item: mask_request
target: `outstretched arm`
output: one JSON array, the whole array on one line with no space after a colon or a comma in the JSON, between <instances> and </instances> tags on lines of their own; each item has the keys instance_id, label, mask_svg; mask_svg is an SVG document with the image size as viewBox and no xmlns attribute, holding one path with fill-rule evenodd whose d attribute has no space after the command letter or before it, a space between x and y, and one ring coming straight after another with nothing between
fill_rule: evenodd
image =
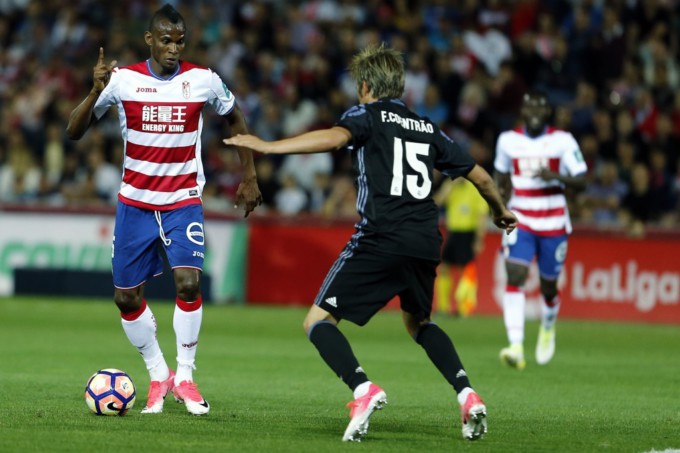
<instances>
[{"instance_id":1,"label":"outstretched arm","mask_svg":"<svg viewBox=\"0 0 680 453\"><path fill-rule=\"evenodd\" d=\"M243 205L246 218L262 201L262 196L258 187L256 173L253 161L253 155L251 150L241 146L237 146L237 150L243 171L242 181L239 185L236 195L236 207ZM234 108L226 118L232 134L247 134L248 132L244 116L238 105L235 105Z\"/></svg>"},{"instance_id":2,"label":"outstretched arm","mask_svg":"<svg viewBox=\"0 0 680 453\"><path fill-rule=\"evenodd\" d=\"M117 63L114 59L108 66L104 62L104 57L103 48L99 47L99 57L97 63L93 69L93 86L90 92L87 96L72 112L66 129L67 135L71 140L79 140L94 121L93 109L99 96L109 82L112 70Z\"/></svg>"},{"instance_id":3,"label":"outstretched arm","mask_svg":"<svg viewBox=\"0 0 680 453\"><path fill-rule=\"evenodd\" d=\"M270 154L316 153L339 149L346 145L351 138L351 133L345 128L337 126L327 129L309 132L290 138L270 142L264 141L253 135L238 135L224 140L225 144L245 147L261 153Z\"/></svg>"},{"instance_id":4,"label":"outstretched arm","mask_svg":"<svg viewBox=\"0 0 680 453\"><path fill-rule=\"evenodd\" d=\"M517 219L513 213L507 209L490 175L479 165L475 165L471 171L465 177L473 183L481 195L488 203L492 213L494 224L508 233L508 234L516 228L517 224Z\"/></svg>"}]
</instances>

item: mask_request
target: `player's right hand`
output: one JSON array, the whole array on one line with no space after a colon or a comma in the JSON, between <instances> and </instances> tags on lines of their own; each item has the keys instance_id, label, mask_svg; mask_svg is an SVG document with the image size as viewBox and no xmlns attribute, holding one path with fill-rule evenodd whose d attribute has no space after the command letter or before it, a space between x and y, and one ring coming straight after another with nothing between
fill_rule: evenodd
<instances>
[{"instance_id":1,"label":"player's right hand","mask_svg":"<svg viewBox=\"0 0 680 453\"><path fill-rule=\"evenodd\" d=\"M104 62L104 52L102 46L99 49L99 57L97 63L93 69L93 90L96 94L100 94L104 89L109 82L112 70L118 62L114 59L108 66Z\"/></svg>"},{"instance_id":2,"label":"player's right hand","mask_svg":"<svg viewBox=\"0 0 680 453\"><path fill-rule=\"evenodd\" d=\"M498 227L506 231L506 234L509 234L517 227L518 221L517 217L509 210L506 208L504 208L502 213L494 216L494 224Z\"/></svg>"}]
</instances>

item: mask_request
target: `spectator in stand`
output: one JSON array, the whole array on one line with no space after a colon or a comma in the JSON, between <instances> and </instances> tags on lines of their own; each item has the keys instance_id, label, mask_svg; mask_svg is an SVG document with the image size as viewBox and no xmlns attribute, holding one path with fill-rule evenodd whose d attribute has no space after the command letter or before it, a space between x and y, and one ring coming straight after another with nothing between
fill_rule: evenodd
<instances>
[{"instance_id":1,"label":"spectator in stand","mask_svg":"<svg viewBox=\"0 0 680 453\"><path fill-rule=\"evenodd\" d=\"M585 81L580 81L576 86L576 96L573 102L570 103L570 108L572 113L571 118L571 129L577 136L593 131L593 116L596 110L597 95L593 86Z\"/></svg>"},{"instance_id":2,"label":"spectator in stand","mask_svg":"<svg viewBox=\"0 0 680 453\"><path fill-rule=\"evenodd\" d=\"M618 169L616 162L611 160L605 160L597 168L595 181L587 186L586 190L578 196L578 203L582 217L581 220L587 222L591 222L599 226L614 226L618 221L618 213L623 199L628 191L627 185L619 178Z\"/></svg>"},{"instance_id":3,"label":"spectator in stand","mask_svg":"<svg viewBox=\"0 0 680 453\"><path fill-rule=\"evenodd\" d=\"M469 29L464 32L463 37L467 49L475 56L476 60L480 61L490 76L496 76L502 62L512 57L512 47L507 36L494 27L486 27L481 24L475 29Z\"/></svg>"},{"instance_id":4,"label":"spectator in stand","mask_svg":"<svg viewBox=\"0 0 680 453\"><path fill-rule=\"evenodd\" d=\"M622 142L628 142L635 148L639 148L644 144L640 132L636 129L633 117L630 111L626 109L622 109L616 114L615 127L615 131L617 146Z\"/></svg>"},{"instance_id":5,"label":"spectator in stand","mask_svg":"<svg viewBox=\"0 0 680 453\"><path fill-rule=\"evenodd\" d=\"M46 132L46 142L43 159L43 168L46 184L52 189L56 190L63 170L65 149L63 137L62 129L57 122L53 122L48 125Z\"/></svg>"},{"instance_id":6,"label":"spectator in stand","mask_svg":"<svg viewBox=\"0 0 680 453\"><path fill-rule=\"evenodd\" d=\"M680 157L677 157L675 165L675 174L673 182L672 195L672 199L674 202L674 208L665 216L664 220L667 225L672 226L677 226L677 224L680 220Z\"/></svg>"},{"instance_id":7,"label":"spectator in stand","mask_svg":"<svg viewBox=\"0 0 680 453\"><path fill-rule=\"evenodd\" d=\"M514 43L513 52L513 59L517 73L521 74L527 86L530 87L536 86L536 82L538 79L538 75L543 61L536 50L536 37L533 32L527 31L518 36Z\"/></svg>"},{"instance_id":8,"label":"spectator in stand","mask_svg":"<svg viewBox=\"0 0 680 453\"><path fill-rule=\"evenodd\" d=\"M674 68L675 74L670 74L668 65L658 62L654 66L653 79L651 83L651 90L655 105L656 105L662 110L666 110L672 107L674 100L675 91L677 86L677 69Z\"/></svg>"},{"instance_id":9,"label":"spectator in stand","mask_svg":"<svg viewBox=\"0 0 680 453\"><path fill-rule=\"evenodd\" d=\"M617 147L617 160L619 172L619 178L630 186L633 170L637 160L636 155L636 149L632 142L623 140L618 142Z\"/></svg>"},{"instance_id":10,"label":"spectator in stand","mask_svg":"<svg viewBox=\"0 0 680 453\"><path fill-rule=\"evenodd\" d=\"M625 57L625 42L623 28L619 18L619 12L617 8L609 5L603 9L602 25L595 38L592 43L592 64L587 73L589 75L592 82L598 90L605 88L607 84L616 79L622 74Z\"/></svg>"},{"instance_id":11,"label":"spectator in stand","mask_svg":"<svg viewBox=\"0 0 680 453\"><path fill-rule=\"evenodd\" d=\"M462 89L460 102L453 116L452 122L456 126L462 129L468 135L475 138L483 138L490 123L486 109L486 105L487 101L486 94L481 84L471 80L466 83Z\"/></svg>"},{"instance_id":12,"label":"spectator in stand","mask_svg":"<svg viewBox=\"0 0 680 453\"><path fill-rule=\"evenodd\" d=\"M654 104L654 100L650 90L646 88L643 88L638 91L632 111L635 127L644 142L647 143L651 142L655 138L656 132L656 120L659 113L657 106Z\"/></svg>"},{"instance_id":13,"label":"spectator in stand","mask_svg":"<svg viewBox=\"0 0 680 453\"><path fill-rule=\"evenodd\" d=\"M82 203L85 196L80 190L81 173L86 170L82 167L77 154L74 152L68 152L65 156L63 169L59 183L59 193L53 197L56 205L61 201L66 204L71 205L78 205Z\"/></svg>"},{"instance_id":14,"label":"spectator in stand","mask_svg":"<svg viewBox=\"0 0 680 453\"><path fill-rule=\"evenodd\" d=\"M599 162L598 147L598 142L596 136L593 134L586 134L582 135L579 141L580 149L584 159L589 168L595 168ZM589 178L589 173L585 178Z\"/></svg>"},{"instance_id":15,"label":"spectator in stand","mask_svg":"<svg viewBox=\"0 0 680 453\"><path fill-rule=\"evenodd\" d=\"M281 117L282 115L280 107L274 102L267 100L262 103L262 111L253 124L253 130L260 136L265 137L269 140L276 140L282 136L282 121Z\"/></svg>"},{"instance_id":16,"label":"spectator in stand","mask_svg":"<svg viewBox=\"0 0 680 453\"><path fill-rule=\"evenodd\" d=\"M552 103L557 104L562 104L570 102L574 95L575 87L578 76L570 58L568 43L564 38L558 35L554 41L552 51L545 54L550 57L544 60L539 69L537 80L537 87L546 91L550 98Z\"/></svg>"},{"instance_id":17,"label":"spectator in stand","mask_svg":"<svg viewBox=\"0 0 680 453\"><path fill-rule=\"evenodd\" d=\"M680 138L680 90L675 94L673 106L670 110L670 114L673 125L673 132L676 138Z\"/></svg>"},{"instance_id":18,"label":"spectator in stand","mask_svg":"<svg viewBox=\"0 0 680 453\"><path fill-rule=\"evenodd\" d=\"M456 32L450 39L450 48L447 55L448 62L454 74L455 74L463 80L466 80L472 77L478 61L472 52L470 52L466 46L462 35Z\"/></svg>"},{"instance_id":19,"label":"spectator in stand","mask_svg":"<svg viewBox=\"0 0 680 453\"><path fill-rule=\"evenodd\" d=\"M331 185L331 190L327 197L323 207L323 215L325 218L354 219L358 219L356 208L356 188L353 183L353 179L350 174L341 173L333 177Z\"/></svg>"},{"instance_id":20,"label":"spectator in stand","mask_svg":"<svg viewBox=\"0 0 680 453\"><path fill-rule=\"evenodd\" d=\"M573 8L573 15L571 19L564 27L564 34L567 40L569 51L569 60L573 66L573 69L576 74L590 75L591 68L593 64L592 55L592 43L596 28L592 24L590 15L588 9L584 4Z\"/></svg>"},{"instance_id":21,"label":"spectator in stand","mask_svg":"<svg viewBox=\"0 0 680 453\"><path fill-rule=\"evenodd\" d=\"M26 143L21 133L17 130L12 130L7 138L6 151L7 156L6 161L0 168L0 201L11 203L27 203L36 201L40 190L41 184L42 173L31 150Z\"/></svg>"},{"instance_id":22,"label":"spectator in stand","mask_svg":"<svg viewBox=\"0 0 680 453\"><path fill-rule=\"evenodd\" d=\"M672 210L674 206L673 193L673 186L674 180L672 171L669 169L667 156L663 149L652 147L649 153L649 159L648 166L649 170L650 190L658 201L660 213L660 217Z\"/></svg>"},{"instance_id":23,"label":"spectator in stand","mask_svg":"<svg viewBox=\"0 0 680 453\"><path fill-rule=\"evenodd\" d=\"M279 173L281 180L281 184L285 185L283 180L289 176L293 177L295 184L308 193L314 189L316 173L331 174L333 169L333 161L332 156L328 153L317 153L315 154L292 154L284 157Z\"/></svg>"},{"instance_id":24,"label":"spectator in stand","mask_svg":"<svg viewBox=\"0 0 680 453\"><path fill-rule=\"evenodd\" d=\"M439 88L433 84L429 84L426 89L423 101L415 106L414 110L418 115L429 118L434 123L442 128L448 118L449 112L448 106L441 98Z\"/></svg>"},{"instance_id":25,"label":"spectator in stand","mask_svg":"<svg viewBox=\"0 0 680 453\"><path fill-rule=\"evenodd\" d=\"M614 107L624 106L625 107L633 104L639 89L642 84L642 74L638 59L632 57L626 59L623 65L622 74L611 82L610 86L611 90L609 100Z\"/></svg>"},{"instance_id":26,"label":"spectator in stand","mask_svg":"<svg viewBox=\"0 0 680 453\"><path fill-rule=\"evenodd\" d=\"M570 107L566 106L559 106L555 108L554 119L554 123L556 128L562 130L571 130L572 120L572 112Z\"/></svg>"},{"instance_id":27,"label":"spectator in stand","mask_svg":"<svg viewBox=\"0 0 680 453\"><path fill-rule=\"evenodd\" d=\"M505 61L501 63L497 77L492 79L489 91L489 109L494 118L495 126L497 130L507 130L513 127L521 107L523 93L526 92L526 86L522 78L516 74L513 63L509 61Z\"/></svg>"},{"instance_id":28,"label":"spectator in stand","mask_svg":"<svg viewBox=\"0 0 680 453\"><path fill-rule=\"evenodd\" d=\"M98 202L106 205L115 206L118 199L117 195L121 184L121 170L107 161L105 155L104 149L100 147L96 147L89 150L87 155L88 167L88 179L92 182L94 197Z\"/></svg>"},{"instance_id":29,"label":"spectator in stand","mask_svg":"<svg viewBox=\"0 0 680 453\"><path fill-rule=\"evenodd\" d=\"M604 109L599 109L594 112L593 119L594 133L598 143L598 158L601 160L611 160L615 159L616 153L616 139L612 123L610 112Z\"/></svg>"},{"instance_id":30,"label":"spectator in stand","mask_svg":"<svg viewBox=\"0 0 680 453\"><path fill-rule=\"evenodd\" d=\"M430 83L430 78L424 60L424 56L417 53L414 53L409 57L405 77L405 84L404 101L411 106L416 106L423 103L426 95L426 89Z\"/></svg>"},{"instance_id":31,"label":"spectator in stand","mask_svg":"<svg viewBox=\"0 0 680 453\"><path fill-rule=\"evenodd\" d=\"M301 133L307 130L314 123L317 113L317 105L309 99L301 98L296 84L290 84L285 89L284 101L282 115L282 133L287 136Z\"/></svg>"},{"instance_id":32,"label":"spectator in stand","mask_svg":"<svg viewBox=\"0 0 680 453\"><path fill-rule=\"evenodd\" d=\"M310 213L317 214L323 214L327 199L332 192L331 177L329 173L317 173L314 180L315 180L314 186L309 194L309 199L307 209Z\"/></svg>"},{"instance_id":33,"label":"spectator in stand","mask_svg":"<svg viewBox=\"0 0 680 453\"><path fill-rule=\"evenodd\" d=\"M680 72L676 60L667 46L659 37L651 36L647 41L640 46L640 57L642 64L642 71L645 84L656 88L656 90L665 90L672 91L677 88L680 82ZM671 99L670 104L661 105L657 102L660 107L668 107L673 104ZM663 100L663 96L659 95L659 100Z\"/></svg>"},{"instance_id":34,"label":"spectator in stand","mask_svg":"<svg viewBox=\"0 0 680 453\"><path fill-rule=\"evenodd\" d=\"M645 223L657 219L660 214L660 207L658 199L650 188L650 178L648 169L643 163L638 163L633 166L631 177L630 189L622 203L622 208L619 215L619 220L626 228L629 233L633 236L643 236L645 232Z\"/></svg>"},{"instance_id":35,"label":"spectator in stand","mask_svg":"<svg viewBox=\"0 0 680 453\"><path fill-rule=\"evenodd\" d=\"M306 191L299 186L294 176L290 174L284 174L284 175L281 181L281 188L275 195L274 199L277 212L283 215L288 216L296 215L305 210L308 204L308 196Z\"/></svg>"}]
</instances>

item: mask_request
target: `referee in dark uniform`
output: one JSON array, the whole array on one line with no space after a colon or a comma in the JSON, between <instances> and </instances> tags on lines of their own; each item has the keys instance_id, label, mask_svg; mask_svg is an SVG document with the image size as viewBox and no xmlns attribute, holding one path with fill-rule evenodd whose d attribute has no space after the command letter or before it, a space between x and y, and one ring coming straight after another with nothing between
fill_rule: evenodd
<instances>
[{"instance_id":1,"label":"referee in dark uniform","mask_svg":"<svg viewBox=\"0 0 680 453\"><path fill-rule=\"evenodd\" d=\"M343 436L344 441L358 441L366 435L371 414L388 402L385 391L369 380L337 324L343 318L362 326L395 296L399 297L406 329L456 391L461 410L463 437L472 440L480 438L486 431L486 407L472 387L458 355L448 335L430 320L434 284L442 240L438 227L438 209L432 198L433 172L435 168L451 178L464 177L472 182L489 205L496 225L510 233L518 221L505 207L491 177L434 124L410 111L400 99L404 88L404 65L401 53L384 46L371 46L353 57L349 70L357 85L359 104L345 112L334 127L268 143L250 135L241 135L224 140L226 144L246 147L258 152L280 154L322 152L346 147L352 156L357 192L357 210L361 217L355 232L328 273L304 322L307 335L329 367L347 384L354 394L350 414L351 420Z\"/></svg>"}]
</instances>

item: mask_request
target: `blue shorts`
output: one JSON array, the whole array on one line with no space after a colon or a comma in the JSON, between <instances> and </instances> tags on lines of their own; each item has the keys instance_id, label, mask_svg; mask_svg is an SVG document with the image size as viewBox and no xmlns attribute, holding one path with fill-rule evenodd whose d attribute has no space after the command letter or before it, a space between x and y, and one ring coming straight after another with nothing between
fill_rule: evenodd
<instances>
[{"instance_id":1,"label":"blue shorts","mask_svg":"<svg viewBox=\"0 0 680 453\"><path fill-rule=\"evenodd\" d=\"M202 205L191 205L168 211L155 211L134 207L118 202L114 232L112 252L113 283L116 288L127 289L139 286L154 276L161 274L163 270L163 262L160 247L164 249L171 268L186 267L202 270L205 248Z\"/></svg>"},{"instance_id":2,"label":"blue shorts","mask_svg":"<svg viewBox=\"0 0 680 453\"><path fill-rule=\"evenodd\" d=\"M567 248L567 235L551 236L540 236L525 230L517 228L509 235L503 235L503 251L507 261L523 265L529 266L536 257L540 276L548 280L556 279L559 275L563 267L566 258Z\"/></svg>"}]
</instances>

